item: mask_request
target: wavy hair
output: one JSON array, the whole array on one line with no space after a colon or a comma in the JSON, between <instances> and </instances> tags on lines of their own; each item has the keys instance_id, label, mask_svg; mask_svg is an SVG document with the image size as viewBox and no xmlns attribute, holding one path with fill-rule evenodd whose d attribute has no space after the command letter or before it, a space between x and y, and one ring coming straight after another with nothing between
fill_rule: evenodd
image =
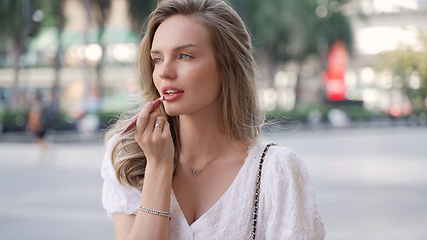
<instances>
[{"instance_id":1,"label":"wavy hair","mask_svg":"<svg viewBox=\"0 0 427 240\"><path fill-rule=\"evenodd\" d=\"M255 65L252 52L253 50L250 36L241 18L229 4L222 0L160 0L156 8L150 15L145 25L145 32L139 48L138 71L142 99L146 101L152 101L161 96L154 85L152 75L154 67L151 60L150 53L155 32L161 23L173 15L181 15L190 17L206 27L208 31L208 41L213 47L222 82L221 98L222 102L218 122L222 132L232 139L244 141L251 144L260 133L264 117L259 108L255 79ZM106 133L106 141L113 136L117 136L113 149L111 157L117 178L121 184L125 183L136 188L142 188L146 163L145 155L135 140L133 130L123 135L118 134L123 130L132 118L124 116ZM160 111L167 119L171 127L171 132L175 148L174 158L175 168L181 151L179 133L179 116L169 116L161 105Z\"/></svg>"}]
</instances>

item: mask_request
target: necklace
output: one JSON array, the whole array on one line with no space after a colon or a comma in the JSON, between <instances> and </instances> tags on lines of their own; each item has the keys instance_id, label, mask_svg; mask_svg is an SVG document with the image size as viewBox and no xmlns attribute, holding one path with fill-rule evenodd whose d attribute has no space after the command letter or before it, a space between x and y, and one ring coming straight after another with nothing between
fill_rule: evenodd
<instances>
[{"instance_id":1,"label":"necklace","mask_svg":"<svg viewBox=\"0 0 427 240\"><path fill-rule=\"evenodd\" d=\"M191 167L188 163L188 161L183 151L181 151L187 164L188 164L190 174L194 177L195 177L200 174L203 170L205 168L216 159L223 153L227 146L229 142L227 142L227 143L219 154L205 165L205 166L200 169L195 169Z\"/></svg>"}]
</instances>

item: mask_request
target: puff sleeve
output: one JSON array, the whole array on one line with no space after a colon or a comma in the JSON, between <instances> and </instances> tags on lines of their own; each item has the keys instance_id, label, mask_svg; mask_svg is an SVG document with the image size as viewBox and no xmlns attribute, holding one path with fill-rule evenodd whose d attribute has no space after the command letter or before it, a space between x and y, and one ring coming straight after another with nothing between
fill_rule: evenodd
<instances>
[{"instance_id":1,"label":"puff sleeve","mask_svg":"<svg viewBox=\"0 0 427 240\"><path fill-rule=\"evenodd\" d=\"M116 176L111 160L111 156L112 150L117 139L117 135L109 139L107 145L105 154L103 160L101 170L101 175L104 180L103 186L102 197L102 202L103 206L107 213L110 218L113 218L115 213L136 214L137 210L137 206L140 201L141 195L141 191L133 187L129 186L124 186L119 183Z\"/></svg>"},{"instance_id":2,"label":"puff sleeve","mask_svg":"<svg viewBox=\"0 0 427 240\"><path fill-rule=\"evenodd\" d=\"M265 236L265 239L274 239L323 240L326 234L322 220L318 208L314 187L305 164L299 156L292 150L288 148L278 147L271 147L268 152L265 159L261 182L260 199L260 211L259 218L261 225L258 229L261 233L260 236Z\"/></svg>"}]
</instances>

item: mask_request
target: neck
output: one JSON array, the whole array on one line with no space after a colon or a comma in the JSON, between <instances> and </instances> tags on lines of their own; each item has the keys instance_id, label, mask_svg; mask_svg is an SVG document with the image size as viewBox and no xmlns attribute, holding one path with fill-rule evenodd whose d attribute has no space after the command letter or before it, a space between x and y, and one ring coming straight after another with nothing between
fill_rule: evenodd
<instances>
[{"instance_id":1,"label":"neck","mask_svg":"<svg viewBox=\"0 0 427 240\"><path fill-rule=\"evenodd\" d=\"M197 120L196 118L186 115L182 115L179 120L180 122L180 132L181 150L184 154L188 164L195 168L202 167L214 158L221 152L228 150L226 144L231 141L227 136L220 131L217 117L205 118Z\"/></svg>"},{"instance_id":2,"label":"neck","mask_svg":"<svg viewBox=\"0 0 427 240\"><path fill-rule=\"evenodd\" d=\"M179 116L179 126L181 149L181 153L180 164L190 166L194 169L201 169L211 162L215 162L221 159L228 159L226 158L242 152L246 153L249 145L241 140L231 139L220 129L218 114L219 111L217 107L216 109L205 109L196 113Z\"/></svg>"}]
</instances>

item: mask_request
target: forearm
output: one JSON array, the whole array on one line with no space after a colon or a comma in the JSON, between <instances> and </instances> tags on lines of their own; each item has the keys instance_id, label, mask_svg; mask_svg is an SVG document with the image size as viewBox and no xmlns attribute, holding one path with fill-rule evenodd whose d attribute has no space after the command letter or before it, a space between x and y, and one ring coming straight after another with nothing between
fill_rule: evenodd
<instances>
[{"instance_id":1,"label":"forearm","mask_svg":"<svg viewBox=\"0 0 427 240\"><path fill-rule=\"evenodd\" d=\"M152 209L169 212L173 169L172 164L168 164L168 166L160 166L155 164L148 164L146 169L143 188L141 198L140 205ZM168 239L169 227L169 218L167 217L145 212L138 210L130 231L126 239L142 239Z\"/></svg>"},{"instance_id":2,"label":"forearm","mask_svg":"<svg viewBox=\"0 0 427 240\"><path fill-rule=\"evenodd\" d=\"M153 104L146 103L138 116L135 127L135 140L141 148L147 160L141 197L140 205L146 208L165 212L169 212L171 192L173 169L174 147L169 124L164 117L161 116L159 112L152 112ZM116 239L138 240L153 239L155 240L168 239L169 227L169 217L158 215L146 211L138 210L136 216L128 216L119 215L115 225L116 231Z\"/></svg>"}]
</instances>

